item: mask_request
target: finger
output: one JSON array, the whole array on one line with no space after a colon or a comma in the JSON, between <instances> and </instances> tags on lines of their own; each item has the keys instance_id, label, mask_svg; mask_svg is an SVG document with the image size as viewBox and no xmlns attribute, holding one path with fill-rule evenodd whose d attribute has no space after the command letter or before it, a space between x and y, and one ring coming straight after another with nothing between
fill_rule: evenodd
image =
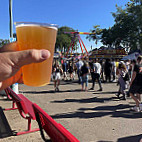
<instances>
[{"instance_id":1,"label":"finger","mask_svg":"<svg viewBox=\"0 0 142 142\"><path fill-rule=\"evenodd\" d=\"M1 52L6 52L19 51L19 48L17 42L14 42L7 44L0 48L0 52L3 53Z\"/></svg>"}]
</instances>

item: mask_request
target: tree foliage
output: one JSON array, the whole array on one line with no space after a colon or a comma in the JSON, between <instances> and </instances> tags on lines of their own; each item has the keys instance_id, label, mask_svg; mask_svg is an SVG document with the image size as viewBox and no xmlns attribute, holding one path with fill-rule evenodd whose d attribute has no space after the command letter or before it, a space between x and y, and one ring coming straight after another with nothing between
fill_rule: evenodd
<instances>
[{"instance_id":1,"label":"tree foliage","mask_svg":"<svg viewBox=\"0 0 142 142\"><path fill-rule=\"evenodd\" d=\"M61 27L58 29L58 31L57 38L55 47L56 51L59 50L60 50L60 51L65 53L68 49L72 40L72 35L71 34L67 34L64 32L74 32L75 30L69 27L65 26ZM77 42L76 41L74 47L77 46Z\"/></svg>"},{"instance_id":2,"label":"tree foliage","mask_svg":"<svg viewBox=\"0 0 142 142\"><path fill-rule=\"evenodd\" d=\"M93 40L99 40L105 45L109 47L110 46L116 47L120 46L120 45L124 47L129 46L131 47L131 50L135 50L135 49L139 48L142 50L142 11L142 0L131 0L124 6L126 6L125 9L116 5L116 12L114 13L112 13L113 19L114 17L115 24L111 27L107 29L103 29L99 28L98 32L96 32L96 35L92 37L93 36L89 35L89 38ZM94 28L92 31L97 31L95 25Z\"/></svg>"},{"instance_id":3,"label":"tree foliage","mask_svg":"<svg viewBox=\"0 0 142 142\"><path fill-rule=\"evenodd\" d=\"M99 25L95 25L97 26L93 26L93 30L91 30L89 31L93 34L88 35L86 38L90 40L88 41L93 40L94 40L96 44L97 44L97 43L101 38L102 32L101 34L102 30Z\"/></svg>"},{"instance_id":4,"label":"tree foliage","mask_svg":"<svg viewBox=\"0 0 142 142\"><path fill-rule=\"evenodd\" d=\"M10 42L8 39L0 39L0 47L1 47L6 44Z\"/></svg>"}]
</instances>

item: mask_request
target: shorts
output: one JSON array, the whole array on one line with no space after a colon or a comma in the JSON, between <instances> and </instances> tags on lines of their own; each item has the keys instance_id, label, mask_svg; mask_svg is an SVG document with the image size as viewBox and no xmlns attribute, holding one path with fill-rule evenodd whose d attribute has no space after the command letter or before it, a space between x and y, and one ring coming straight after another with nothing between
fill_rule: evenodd
<instances>
[{"instance_id":1,"label":"shorts","mask_svg":"<svg viewBox=\"0 0 142 142\"><path fill-rule=\"evenodd\" d=\"M53 79L56 80L60 80L61 78L61 76L59 72L57 73L53 73Z\"/></svg>"},{"instance_id":2,"label":"shorts","mask_svg":"<svg viewBox=\"0 0 142 142\"><path fill-rule=\"evenodd\" d=\"M134 84L132 84L129 90L129 93L136 94L142 94L142 86L132 85Z\"/></svg>"},{"instance_id":3,"label":"shorts","mask_svg":"<svg viewBox=\"0 0 142 142\"><path fill-rule=\"evenodd\" d=\"M88 75L84 76L81 76L81 84L82 86L85 82L85 86L88 87Z\"/></svg>"}]
</instances>

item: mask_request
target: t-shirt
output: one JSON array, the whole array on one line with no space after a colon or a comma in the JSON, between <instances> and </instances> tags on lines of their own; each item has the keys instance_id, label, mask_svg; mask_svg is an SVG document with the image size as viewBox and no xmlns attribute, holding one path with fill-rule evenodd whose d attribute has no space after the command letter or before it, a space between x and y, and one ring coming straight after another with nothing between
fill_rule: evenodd
<instances>
[{"instance_id":1,"label":"t-shirt","mask_svg":"<svg viewBox=\"0 0 142 142\"><path fill-rule=\"evenodd\" d=\"M83 65L83 62L81 60L77 62L76 65L78 70L80 70Z\"/></svg>"},{"instance_id":2,"label":"t-shirt","mask_svg":"<svg viewBox=\"0 0 142 142\"><path fill-rule=\"evenodd\" d=\"M99 63L94 63L94 65L95 73L96 73L100 74L101 72L101 64Z\"/></svg>"},{"instance_id":3,"label":"t-shirt","mask_svg":"<svg viewBox=\"0 0 142 142\"><path fill-rule=\"evenodd\" d=\"M81 76L82 76L87 73L89 72L88 69L88 67L84 66L82 66L81 69Z\"/></svg>"},{"instance_id":4,"label":"t-shirt","mask_svg":"<svg viewBox=\"0 0 142 142\"><path fill-rule=\"evenodd\" d=\"M106 74L110 74L112 69L112 64L110 62L106 62L104 66L105 75Z\"/></svg>"},{"instance_id":5,"label":"t-shirt","mask_svg":"<svg viewBox=\"0 0 142 142\"><path fill-rule=\"evenodd\" d=\"M116 72L116 64L114 60L111 64L112 64L112 68L113 70L111 71Z\"/></svg>"},{"instance_id":6,"label":"t-shirt","mask_svg":"<svg viewBox=\"0 0 142 142\"><path fill-rule=\"evenodd\" d=\"M115 62L116 66L117 69L119 65L119 62Z\"/></svg>"},{"instance_id":7,"label":"t-shirt","mask_svg":"<svg viewBox=\"0 0 142 142\"><path fill-rule=\"evenodd\" d=\"M60 70L57 66L56 71L56 73L60 72Z\"/></svg>"},{"instance_id":8,"label":"t-shirt","mask_svg":"<svg viewBox=\"0 0 142 142\"><path fill-rule=\"evenodd\" d=\"M142 64L137 64L134 66L134 70L132 70L136 72L136 76L133 82L135 84L139 86L142 86Z\"/></svg>"},{"instance_id":9,"label":"t-shirt","mask_svg":"<svg viewBox=\"0 0 142 142\"><path fill-rule=\"evenodd\" d=\"M69 65L69 73L72 73L73 71L73 69L72 65Z\"/></svg>"}]
</instances>

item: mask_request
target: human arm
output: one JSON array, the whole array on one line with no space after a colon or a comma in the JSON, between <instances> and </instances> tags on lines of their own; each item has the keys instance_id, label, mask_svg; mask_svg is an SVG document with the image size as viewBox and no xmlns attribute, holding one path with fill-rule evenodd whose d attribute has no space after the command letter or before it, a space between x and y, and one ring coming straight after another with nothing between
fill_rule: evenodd
<instances>
[{"instance_id":1,"label":"human arm","mask_svg":"<svg viewBox=\"0 0 142 142\"><path fill-rule=\"evenodd\" d=\"M134 70L132 76L130 83L130 87L131 86L136 76L136 72Z\"/></svg>"}]
</instances>

